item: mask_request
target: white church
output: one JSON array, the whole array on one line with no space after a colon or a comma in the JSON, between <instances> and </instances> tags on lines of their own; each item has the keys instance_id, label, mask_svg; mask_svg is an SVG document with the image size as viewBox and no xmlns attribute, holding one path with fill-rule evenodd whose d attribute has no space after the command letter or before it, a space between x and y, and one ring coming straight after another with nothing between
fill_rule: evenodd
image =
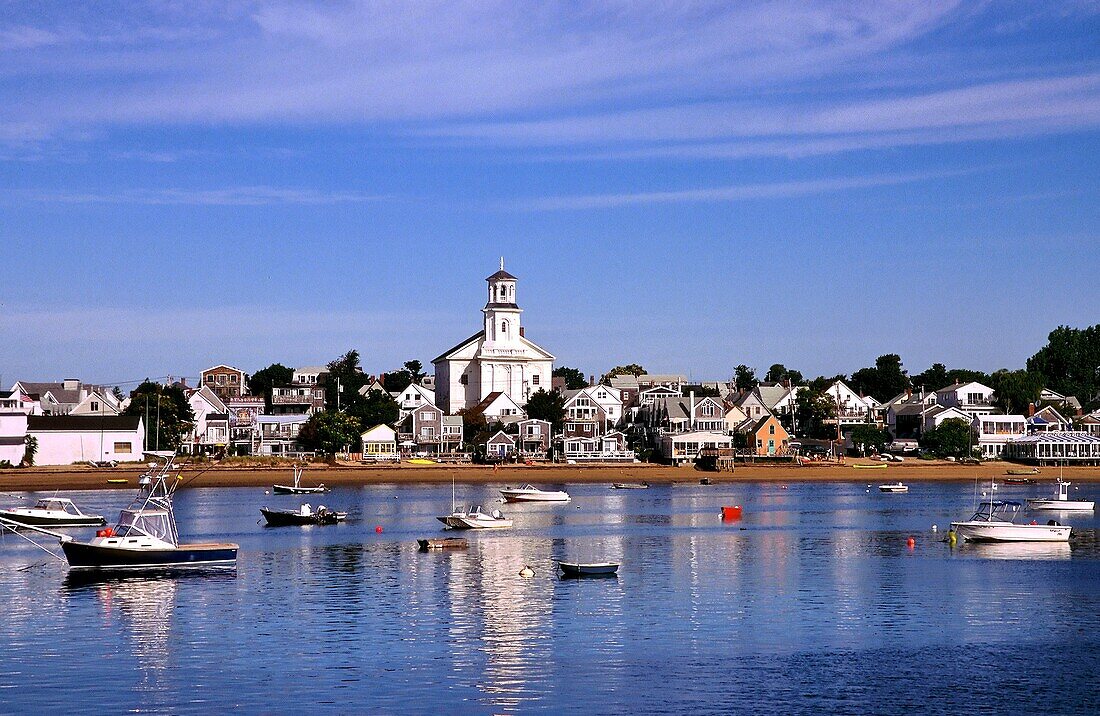
<instances>
[{"instance_id":1,"label":"white church","mask_svg":"<svg viewBox=\"0 0 1100 716\"><path fill-rule=\"evenodd\" d=\"M499 271L487 278L488 290L487 302L483 310L483 329L461 343L434 359L436 405L450 414L476 406L493 393L503 393L518 405L523 406L531 395L540 389L550 390L554 356L526 338L521 323L521 310L516 301L516 277L506 272L502 257Z\"/></svg>"}]
</instances>

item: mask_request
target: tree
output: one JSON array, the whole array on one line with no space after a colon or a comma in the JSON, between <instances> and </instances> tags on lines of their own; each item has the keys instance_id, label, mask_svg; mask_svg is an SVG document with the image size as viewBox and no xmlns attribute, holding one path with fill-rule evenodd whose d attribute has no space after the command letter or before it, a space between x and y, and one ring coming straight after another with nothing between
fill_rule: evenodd
<instances>
[{"instance_id":1,"label":"tree","mask_svg":"<svg viewBox=\"0 0 1100 716\"><path fill-rule=\"evenodd\" d=\"M22 459L21 466L25 466L29 467L34 466L35 457L38 450L38 441L36 436L28 435L24 437L25 447L25 451Z\"/></svg>"},{"instance_id":2,"label":"tree","mask_svg":"<svg viewBox=\"0 0 1100 716\"><path fill-rule=\"evenodd\" d=\"M195 417L184 391L177 385L167 386L145 379L130 395L131 403L122 414L141 416L145 424L145 449L150 450L176 450L182 444L184 435L193 430Z\"/></svg>"},{"instance_id":3,"label":"tree","mask_svg":"<svg viewBox=\"0 0 1100 716\"><path fill-rule=\"evenodd\" d=\"M1083 329L1076 329L1061 325L1049 334L1047 344L1027 360L1027 371L1041 376L1046 387L1065 395L1076 395L1088 411L1100 405L1100 324Z\"/></svg>"},{"instance_id":4,"label":"tree","mask_svg":"<svg viewBox=\"0 0 1100 716\"><path fill-rule=\"evenodd\" d=\"M896 354L885 354L877 358L873 368L865 368L855 371L851 376L852 389L864 395L870 395L882 402L889 400L909 388L911 383L903 368L900 356Z\"/></svg>"},{"instance_id":5,"label":"tree","mask_svg":"<svg viewBox=\"0 0 1100 716\"><path fill-rule=\"evenodd\" d=\"M551 425L552 433L558 433L565 418L564 397L556 391L548 392L541 388L531 395L524 408L529 418L548 421Z\"/></svg>"},{"instance_id":6,"label":"tree","mask_svg":"<svg viewBox=\"0 0 1100 716\"><path fill-rule=\"evenodd\" d=\"M859 450L861 455L865 455L867 451L876 452L881 452L888 441L888 437L885 432L872 425L863 424L855 426L851 435L851 441Z\"/></svg>"},{"instance_id":7,"label":"tree","mask_svg":"<svg viewBox=\"0 0 1100 716\"><path fill-rule=\"evenodd\" d=\"M583 372L578 369L564 366L553 369L552 376L564 378L566 389L573 390L577 390L587 387L588 383Z\"/></svg>"},{"instance_id":8,"label":"tree","mask_svg":"<svg viewBox=\"0 0 1100 716\"><path fill-rule=\"evenodd\" d=\"M394 393L399 393L403 391L414 382L412 374L407 370L403 368L398 370L382 374L380 379L387 392Z\"/></svg>"},{"instance_id":9,"label":"tree","mask_svg":"<svg viewBox=\"0 0 1100 716\"><path fill-rule=\"evenodd\" d=\"M357 417L341 412L327 410L312 415L299 433L297 441L303 448L327 455L333 455L358 443L362 432L361 422Z\"/></svg>"},{"instance_id":10,"label":"tree","mask_svg":"<svg viewBox=\"0 0 1100 716\"><path fill-rule=\"evenodd\" d=\"M924 388L926 392L934 392L951 384L946 367L943 363L934 363L931 367L921 373L911 376L911 384L916 388Z\"/></svg>"},{"instance_id":11,"label":"tree","mask_svg":"<svg viewBox=\"0 0 1100 716\"><path fill-rule=\"evenodd\" d=\"M788 369L782 364L777 363L771 366L765 376L765 382L781 383L789 381L793 385L802 383L804 378L800 371Z\"/></svg>"},{"instance_id":12,"label":"tree","mask_svg":"<svg viewBox=\"0 0 1100 716\"><path fill-rule=\"evenodd\" d=\"M638 364L631 363L631 364L617 366L613 368L601 377L599 383L606 383L612 378L621 375L630 375L637 376L647 374L645 368Z\"/></svg>"},{"instance_id":13,"label":"tree","mask_svg":"<svg viewBox=\"0 0 1100 716\"><path fill-rule=\"evenodd\" d=\"M413 359L405 362L403 365L403 369L410 374L411 382L419 384L425 376L422 363L418 360Z\"/></svg>"},{"instance_id":14,"label":"tree","mask_svg":"<svg viewBox=\"0 0 1100 716\"><path fill-rule=\"evenodd\" d=\"M289 385L293 379L294 370L279 363L275 363L248 376L247 383L249 392L255 396L262 396L269 410L271 406L272 387Z\"/></svg>"},{"instance_id":15,"label":"tree","mask_svg":"<svg viewBox=\"0 0 1100 716\"><path fill-rule=\"evenodd\" d=\"M718 387L710 386L704 386L700 384L685 384L682 388L682 394L687 395L693 392L697 398L710 397L721 397L721 392Z\"/></svg>"},{"instance_id":16,"label":"tree","mask_svg":"<svg viewBox=\"0 0 1100 716\"><path fill-rule=\"evenodd\" d=\"M354 400L360 388L367 384L368 378L361 370L359 353L355 350L350 350L344 355L328 364L329 373L326 378L325 391L325 397L326 409L331 410L344 407Z\"/></svg>"},{"instance_id":17,"label":"tree","mask_svg":"<svg viewBox=\"0 0 1100 716\"><path fill-rule=\"evenodd\" d=\"M795 399L793 422L797 436L818 439L827 439L834 438L836 434L835 427L825 424L836 417L836 407L835 400L825 393L829 384L824 378L817 378L805 389L798 392Z\"/></svg>"},{"instance_id":18,"label":"tree","mask_svg":"<svg viewBox=\"0 0 1100 716\"><path fill-rule=\"evenodd\" d=\"M1010 371L1006 369L1002 369L990 374L989 386L995 390L995 404L1006 413L1013 414L1026 413L1029 405L1037 402L1043 386L1042 376L1023 370Z\"/></svg>"},{"instance_id":19,"label":"tree","mask_svg":"<svg viewBox=\"0 0 1100 716\"><path fill-rule=\"evenodd\" d=\"M357 393L349 398L349 403L344 410L344 412L359 419L364 429L368 429L381 424L393 425L397 422L399 414L399 405L389 393L382 391L368 391L366 397Z\"/></svg>"},{"instance_id":20,"label":"tree","mask_svg":"<svg viewBox=\"0 0 1100 716\"><path fill-rule=\"evenodd\" d=\"M920 441L922 446L930 450L938 457L960 457L969 456L971 451L971 424L965 420L958 418L949 418L935 428L925 431Z\"/></svg>"},{"instance_id":21,"label":"tree","mask_svg":"<svg viewBox=\"0 0 1100 716\"><path fill-rule=\"evenodd\" d=\"M734 381L737 389L745 392L753 390L759 383L754 370L746 365L740 364L735 369Z\"/></svg>"}]
</instances>

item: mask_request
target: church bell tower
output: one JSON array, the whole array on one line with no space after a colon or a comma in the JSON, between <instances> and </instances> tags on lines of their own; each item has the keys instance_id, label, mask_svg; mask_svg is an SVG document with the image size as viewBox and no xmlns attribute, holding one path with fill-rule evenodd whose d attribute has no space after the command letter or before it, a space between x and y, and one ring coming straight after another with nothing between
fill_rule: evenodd
<instances>
[{"instance_id":1,"label":"church bell tower","mask_svg":"<svg viewBox=\"0 0 1100 716\"><path fill-rule=\"evenodd\" d=\"M486 279L488 286L488 301L483 309L485 342L496 349L521 348L523 344L519 339L522 334L520 317L522 312L516 302L516 284L518 279L504 270L504 260L501 256L499 270Z\"/></svg>"}]
</instances>

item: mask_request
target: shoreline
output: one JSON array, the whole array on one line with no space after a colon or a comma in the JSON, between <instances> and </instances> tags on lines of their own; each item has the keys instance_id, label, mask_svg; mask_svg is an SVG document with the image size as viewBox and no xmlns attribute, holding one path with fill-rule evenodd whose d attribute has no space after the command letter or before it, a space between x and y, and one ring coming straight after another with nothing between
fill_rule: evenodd
<instances>
[{"instance_id":1,"label":"shoreline","mask_svg":"<svg viewBox=\"0 0 1100 716\"><path fill-rule=\"evenodd\" d=\"M885 469L862 469L853 466L875 464L865 460L851 460L844 464L796 465L738 465L733 473L700 471L691 466L675 467L639 463L594 465L512 465L497 468L481 465L312 465L306 467L303 485L323 483L329 487L386 484L441 484L453 481L463 484L535 484L645 482L652 484L697 483L705 477L716 483L757 482L793 483L810 482L850 482L872 484L900 481L933 482L1005 479L1007 469L1027 469L1020 465L1000 462L968 465L937 461L889 464ZM97 469L80 466L63 466L0 470L0 492L57 490L134 489L144 469L138 466ZM292 481L290 466L221 466L213 464L182 467L183 488L234 487L259 487ZM1062 469L1063 476L1072 482L1100 482L1100 466L1073 466ZM1025 476L1042 483L1051 483L1060 475L1057 467L1044 467L1039 474Z\"/></svg>"}]
</instances>

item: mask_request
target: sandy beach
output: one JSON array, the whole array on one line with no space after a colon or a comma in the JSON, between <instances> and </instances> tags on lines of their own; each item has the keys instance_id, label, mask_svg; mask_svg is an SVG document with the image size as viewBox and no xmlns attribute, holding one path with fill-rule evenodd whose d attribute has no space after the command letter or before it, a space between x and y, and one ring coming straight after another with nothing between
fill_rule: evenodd
<instances>
[{"instance_id":1,"label":"sandy beach","mask_svg":"<svg viewBox=\"0 0 1100 716\"><path fill-rule=\"evenodd\" d=\"M780 482L844 481L874 483L898 481L965 481L1006 477L1006 471L1022 466L1000 462L966 465L937 461L916 461L889 465L884 469L868 469L855 466L876 464L867 460L849 460L845 464L785 465L738 465L734 473L703 472L688 466L678 467L644 464L588 465L520 465L496 467L476 465L314 465L306 468L303 484L347 485L401 483L444 483L453 480L467 484L531 482L535 484L641 482L657 483L694 482L706 477L715 482L757 481ZM0 491L21 491L63 489L133 489L143 471L140 467L121 466L111 469L96 469L80 466L0 470ZM290 466L264 467L251 466L182 465L183 488L259 486L290 482L292 478ZM1066 467L1063 472L1065 479L1078 482L1100 482L1100 467ZM1029 476L1041 482L1051 482L1059 475L1057 467L1044 467L1039 474Z\"/></svg>"}]
</instances>

